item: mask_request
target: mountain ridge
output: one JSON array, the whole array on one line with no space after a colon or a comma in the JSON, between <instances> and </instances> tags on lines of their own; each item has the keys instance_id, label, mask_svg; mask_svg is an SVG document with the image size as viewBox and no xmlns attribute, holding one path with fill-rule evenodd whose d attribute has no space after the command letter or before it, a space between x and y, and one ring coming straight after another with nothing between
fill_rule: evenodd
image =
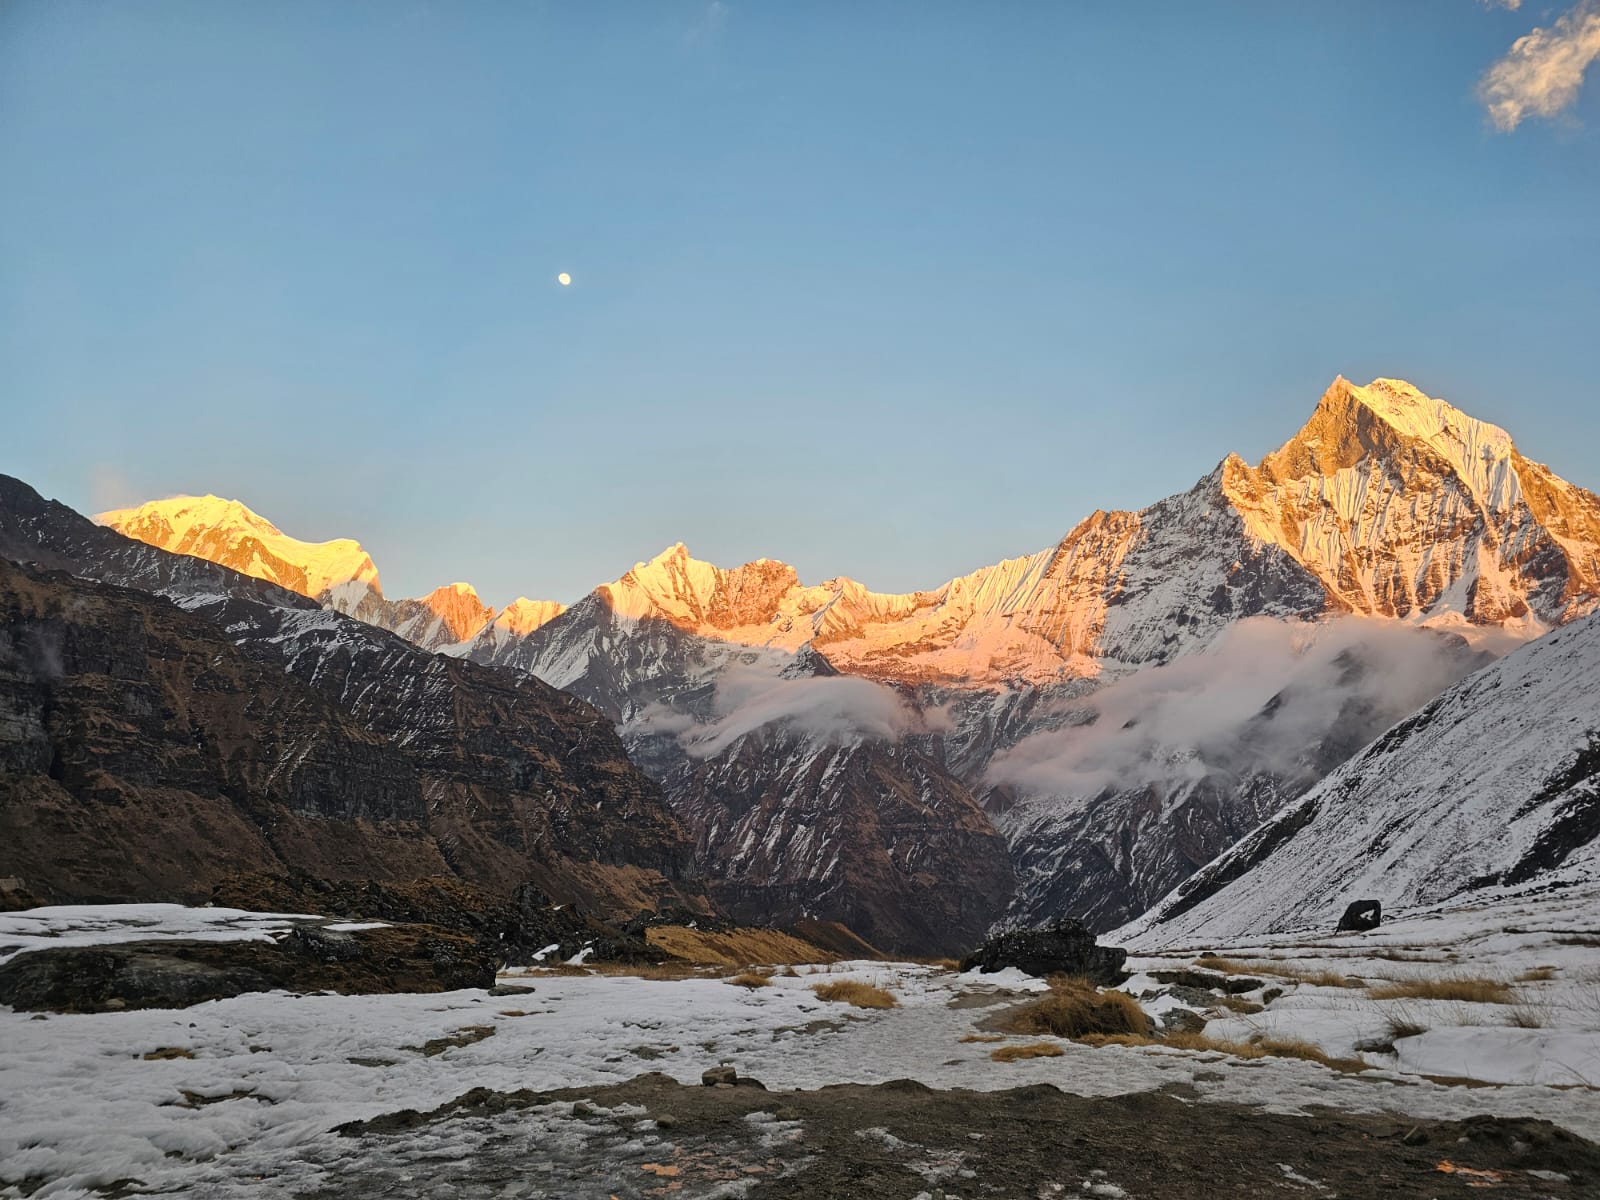
<instances>
[{"instance_id":1,"label":"mountain ridge","mask_svg":"<svg viewBox=\"0 0 1600 1200\"><path fill-rule=\"evenodd\" d=\"M1103 929L1136 915L1402 715L1385 694L1384 655L1415 662L1426 687L1443 688L1490 656L1591 613L1600 602L1600 499L1521 456L1509 434L1397 379L1359 386L1336 377L1294 436L1253 466L1231 453L1191 487L1137 511L1095 511L1048 548L985 566L926 591L881 594L846 576L807 586L790 565L765 558L727 569L694 558L680 541L560 610L546 605L526 633L491 621L467 642L428 648L535 675L598 706L691 829L701 866L737 868L738 915L754 917L798 903L841 904L811 852L818 825L858 820L891 775L901 796L940 795L952 831L922 867L954 879L981 860L948 911L968 914L1008 894L1014 916L1082 915ZM1216 728L1135 687L1134 735L1081 731L1100 717L1094 697L1183 662L1198 707L1210 693L1193 671L1220 671L1232 727ZM885 824L846 848L884 928L911 929L930 892L887 887L875 863L896 861L903 835ZM1349 667L1326 662L1305 648L1338 620L1375 621L1406 636L1366 652L1372 631L1355 627ZM1262 643L1280 692L1261 692L1243 630L1254 620L1291 632ZM740 850L752 828L734 817L755 801L773 835L757 864ZM1107 787L1078 760L1106 752L1133 766L1132 783ZM995 861L974 814L984 810L1007 836L1014 879ZM1289 733L1320 749L1297 757L1281 748ZM844 748L851 769L816 769ZM1230 708L1247 694L1261 711Z\"/></svg>"}]
</instances>

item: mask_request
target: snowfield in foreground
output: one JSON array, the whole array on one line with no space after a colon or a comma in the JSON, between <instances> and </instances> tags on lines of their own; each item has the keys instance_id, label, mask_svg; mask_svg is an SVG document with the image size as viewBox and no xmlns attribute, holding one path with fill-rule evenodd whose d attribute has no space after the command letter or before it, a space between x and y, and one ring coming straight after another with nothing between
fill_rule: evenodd
<instances>
[{"instance_id":1,"label":"snowfield in foreground","mask_svg":"<svg viewBox=\"0 0 1600 1200\"><path fill-rule=\"evenodd\" d=\"M1061 1056L998 1064L989 1042L963 1042L996 1008L1046 986L1021 974L962 975L922 965L859 962L808 968L751 991L714 978L661 981L622 976L528 973L503 978L533 992L492 998L483 991L361 997L254 994L185 1009L42 1016L0 1010L0 1195L75 1196L136 1179L136 1191L221 1196L293 1194L359 1170L366 1143L332 1133L341 1124L407 1109L429 1110L474 1088L543 1090L617 1083L654 1070L694 1083L706 1068L724 1062L778 1090L912 1077L934 1087L991 1090L1044 1082L1081 1096L1102 1096L1186 1085L1183 1094L1293 1113L1317 1106L1436 1119L1486 1114L1541 1117L1600 1141L1600 890L1397 919L1370 934L1305 935L1172 950L1130 959L1134 995L1161 989L1149 972L1190 964L1201 949L1225 955L1263 982L1247 999L1282 989L1261 1012L1212 1019L1206 1034L1243 1041L1258 1033L1306 1039L1336 1058L1359 1057L1371 1067L1358 1075L1288 1058L1240 1059L1214 1052L1060 1042ZM271 921L132 905L121 920L113 908L9 915L0 929L0 955L49 944L51 927L73 940L126 940L130 924L149 937L153 918L188 936L207 929L270 937ZM1485 977L1510 985L1507 1003L1373 997L1384 985ZM872 1012L823 1002L809 988L819 981L847 977L894 991L900 1007ZM1169 996L1146 1001L1156 1013L1173 1003ZM471 1153L429 1143L428 1154Z\"/></svg>"}]
</instances>

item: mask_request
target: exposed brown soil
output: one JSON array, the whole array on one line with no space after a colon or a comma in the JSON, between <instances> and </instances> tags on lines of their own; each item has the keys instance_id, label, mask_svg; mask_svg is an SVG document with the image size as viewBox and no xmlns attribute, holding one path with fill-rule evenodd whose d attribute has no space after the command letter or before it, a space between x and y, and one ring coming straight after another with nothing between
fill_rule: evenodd
<instances>
[{"instance_id":1,"label":"exposed brown soil","mask_svg":"<svg viewBox=\"0 0 1600 1200\"><path fill-rule=\"evenodd\" d=\"M1190 1104L1182 1095L1149 1093L1111 1098L1080 1098L1042 1084L1000 1092L936 1091L910 1081L775 1093L754 1088L685 1086L653 1073L614 1087L506 1094L478 1090L431 1114L404 1112L343 1129L345 1135L367 1139L373 1160L448 1122L488 1123L497 1133L451 1183L467 1192L500 1178L550 1179L524 1195L586 1197L704 1196L736 1179L756 1180L744 1197L813 1200L948 1194L1005 1198L1127 1196L1145 1200L1244 1200L1291 1195L1433 1198L1473 1194L1484 1183L1504 1197L1588 1196L1600 1182L1600 1148L1543 1121L1488 1118L1439 1123L1321 1111L1305 1116L1275 1115L1221 1103ZM540 1155L538 1138L519 1144L517 1130L535 1117L523 1111L555 1101L579 1101L584 1149L575 1151L571 1173L518 1173L517 1145L527 1144L528 1166ZM389 1181L352 1168L318 1196L357 1199L380 1194ZM637 1108L608 1113L622 1105L642 1106L656 1123L654 1139L639 1140ZM757 1112L794 1124L779 1138L773 1121L746 1118Z\"/></svg>"}]
</instances>

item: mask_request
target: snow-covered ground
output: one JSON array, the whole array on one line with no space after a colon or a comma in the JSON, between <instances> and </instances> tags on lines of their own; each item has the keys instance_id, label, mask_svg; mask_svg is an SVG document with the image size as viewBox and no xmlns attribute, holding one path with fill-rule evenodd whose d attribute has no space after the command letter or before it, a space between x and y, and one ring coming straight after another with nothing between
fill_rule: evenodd
<instances>
[{"instance_id":1,"label":"snow-covered ground","mask_svg":"<svg viewBox=\"0 0 1600 1200\"><path fill-rule=\"evenodd\" d=\"M1488 1114L1545 1117L1589 1138L1600 1139L1600 892L1479 910L1414 916L1365 935L1308 936L1204 947L1236 959L1383 981L1477 975L1515 981L1516 1004L1374 1000L1365 987L1315 986L1261 973L1264 983L1285 989L1262 1013L1213 1021L1206 1033L1235 1039L1263 1032L1309 1039L1338 1057L1392 1032L1391 1023L1427 1030L1394 1041L1394 1054L1368 1052L1369 1071L1352 1075L1291 1058L1238 1059L1212 1052L1061 1043L1062 1056L996 1064L989 1042L961 1042L1000 1003L1046 986L1019 974L961 975L915 964L861 962L809 968L752 991L712 978L663 981L608 975L515 974L502 981L533 986L533 993L493 997L482 991L361 997L253 994L185 1009L70 1015L0 1012L0 1195L72 1195L132 1178L147 1192L227 1196L290 1194L356 1168L366 1142L333 1135L336 1125L409 1108L427 1110L474 1088L539 1090L620 1082L654 1069L691 1083L723 1061L777 1089L913 1077L934 1086L996 1089L1043 1081L1088 1097L1187 1085L1184 1094L1287 1112L1315 1106L1438 1118ZM55 925L75 939L129 940L115 913L103 910L7 916L0 943L15 947L28 921L36 947ZM875 1012L822 1002L809 990L819 977L861 979L893 990L901 1007ZM154 906L137 906L131 914L140 937L158 928L248 933L252 923L214 910L169 910L161 927L150 926ZM1165 949L1133 960L1132 992L1156 987L1147 973L1193 957ZM460 1044L425 1054L424 1044L463 1033ZM1425 1077L1472 1077L1498 1086L1466 1086Z\"/></svg>"},{"instance_id":2,"label":"snow-covered ground","mask_svg":"<svg viewBox=\"0 0 1600 1200\"><path fill-rule=\"evenodd\" d=\"M296 914L259 913L220 907L191 908L175 904L149 903L145 904L49 906L18 912L0 913L0 964L30 949L173 939L200 941L271 940L297 923L312 922L337 931L376 927L370 924L328 923L325 917Z\"/></svg>"}]
</instances>

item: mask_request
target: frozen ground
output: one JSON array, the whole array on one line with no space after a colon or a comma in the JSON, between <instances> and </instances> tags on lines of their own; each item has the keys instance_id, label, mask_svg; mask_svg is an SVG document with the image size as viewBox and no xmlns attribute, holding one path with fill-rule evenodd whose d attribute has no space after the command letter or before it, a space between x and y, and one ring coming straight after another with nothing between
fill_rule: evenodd
<instances>
[{"instance_id":1,"label":"frozen ground","mask_svg":"<svg viewBox=\"0 0 1600 1200\"><path fill-rule=\"evenodd\" d=\"M258 913L220 907L198 908L153 903L97 906L47 906L19 912L0 913L0 964L29 949L168 939L216 941L267 940L301 922L324 924L335 930L362 927L344 923L329 923L321 916Z\"/></svg>"},{"instance_id":2,"label":"frozen ground","mask_svg":"<svg viewBox=\"0 0 1600 1200\"><path fill-rule=\"evenodd\" d=\"M1354 1056L1357 1044L1392 1043L1392 1052L1364 1051L1370 1070L1355 1075L1292 1059L1238 1059L1215 1053L1061 1043L1062 1056L1002 1064L990 1060L993 1044L961 1042L998 1005L1045 986L1022 975L965 976L913 964L850 963L808 969L752 991L712 978L673 981L535 972L503 979L535 988L531 994L491 997L481 991L373 997L250 995L184 1009L44 1016L0 1010L0 1194L68 1196L123 1186L140 1192L232 1196L309 1192L360 1169L367 1142L333 1135L335 1126L407 1109L428 1110L475 1088L509 1091L599 1086L658 1070L689 1083L723 1061L777 1090L913 1078L936 1087L988 1090L1045 1082L1082 1097L1167 1090L1284 1113L1324 1106L1356 1112L1450 1119L1482 1114L1541 1117L1600 1141L1600 895L1592 892L1462 912L1416 915L1365 935L1282 937L1135 957L1130 991L1155 989L1147 972L1190 961L1203 948L1255 965L1265 985L1284 989L1262 1013L1212 1020L1207 1034L1242 1039L1262 1031L1312 1040L1336 1056ZM270 937L271 919L141 905L127 910L135 931L109 909L37 911L6 917L0 944L24 950L54 940L124 940L160 929ZM1367 987L1387 981L1468 976L1513 981L1514 1003L1372 999ZM822 1002L809 990L819 976L873 981L897 994L900 1008L870 1012ZM472 1151L478 1127L466 1122L453 1134L434 1131L383 1151L437 1164ZM1358 977L1364 986L1321 986L1272 975L1273 970ZM622 1139L617 1154L645 1154L649 1145Z\"/></svg>"}]
</instances>

